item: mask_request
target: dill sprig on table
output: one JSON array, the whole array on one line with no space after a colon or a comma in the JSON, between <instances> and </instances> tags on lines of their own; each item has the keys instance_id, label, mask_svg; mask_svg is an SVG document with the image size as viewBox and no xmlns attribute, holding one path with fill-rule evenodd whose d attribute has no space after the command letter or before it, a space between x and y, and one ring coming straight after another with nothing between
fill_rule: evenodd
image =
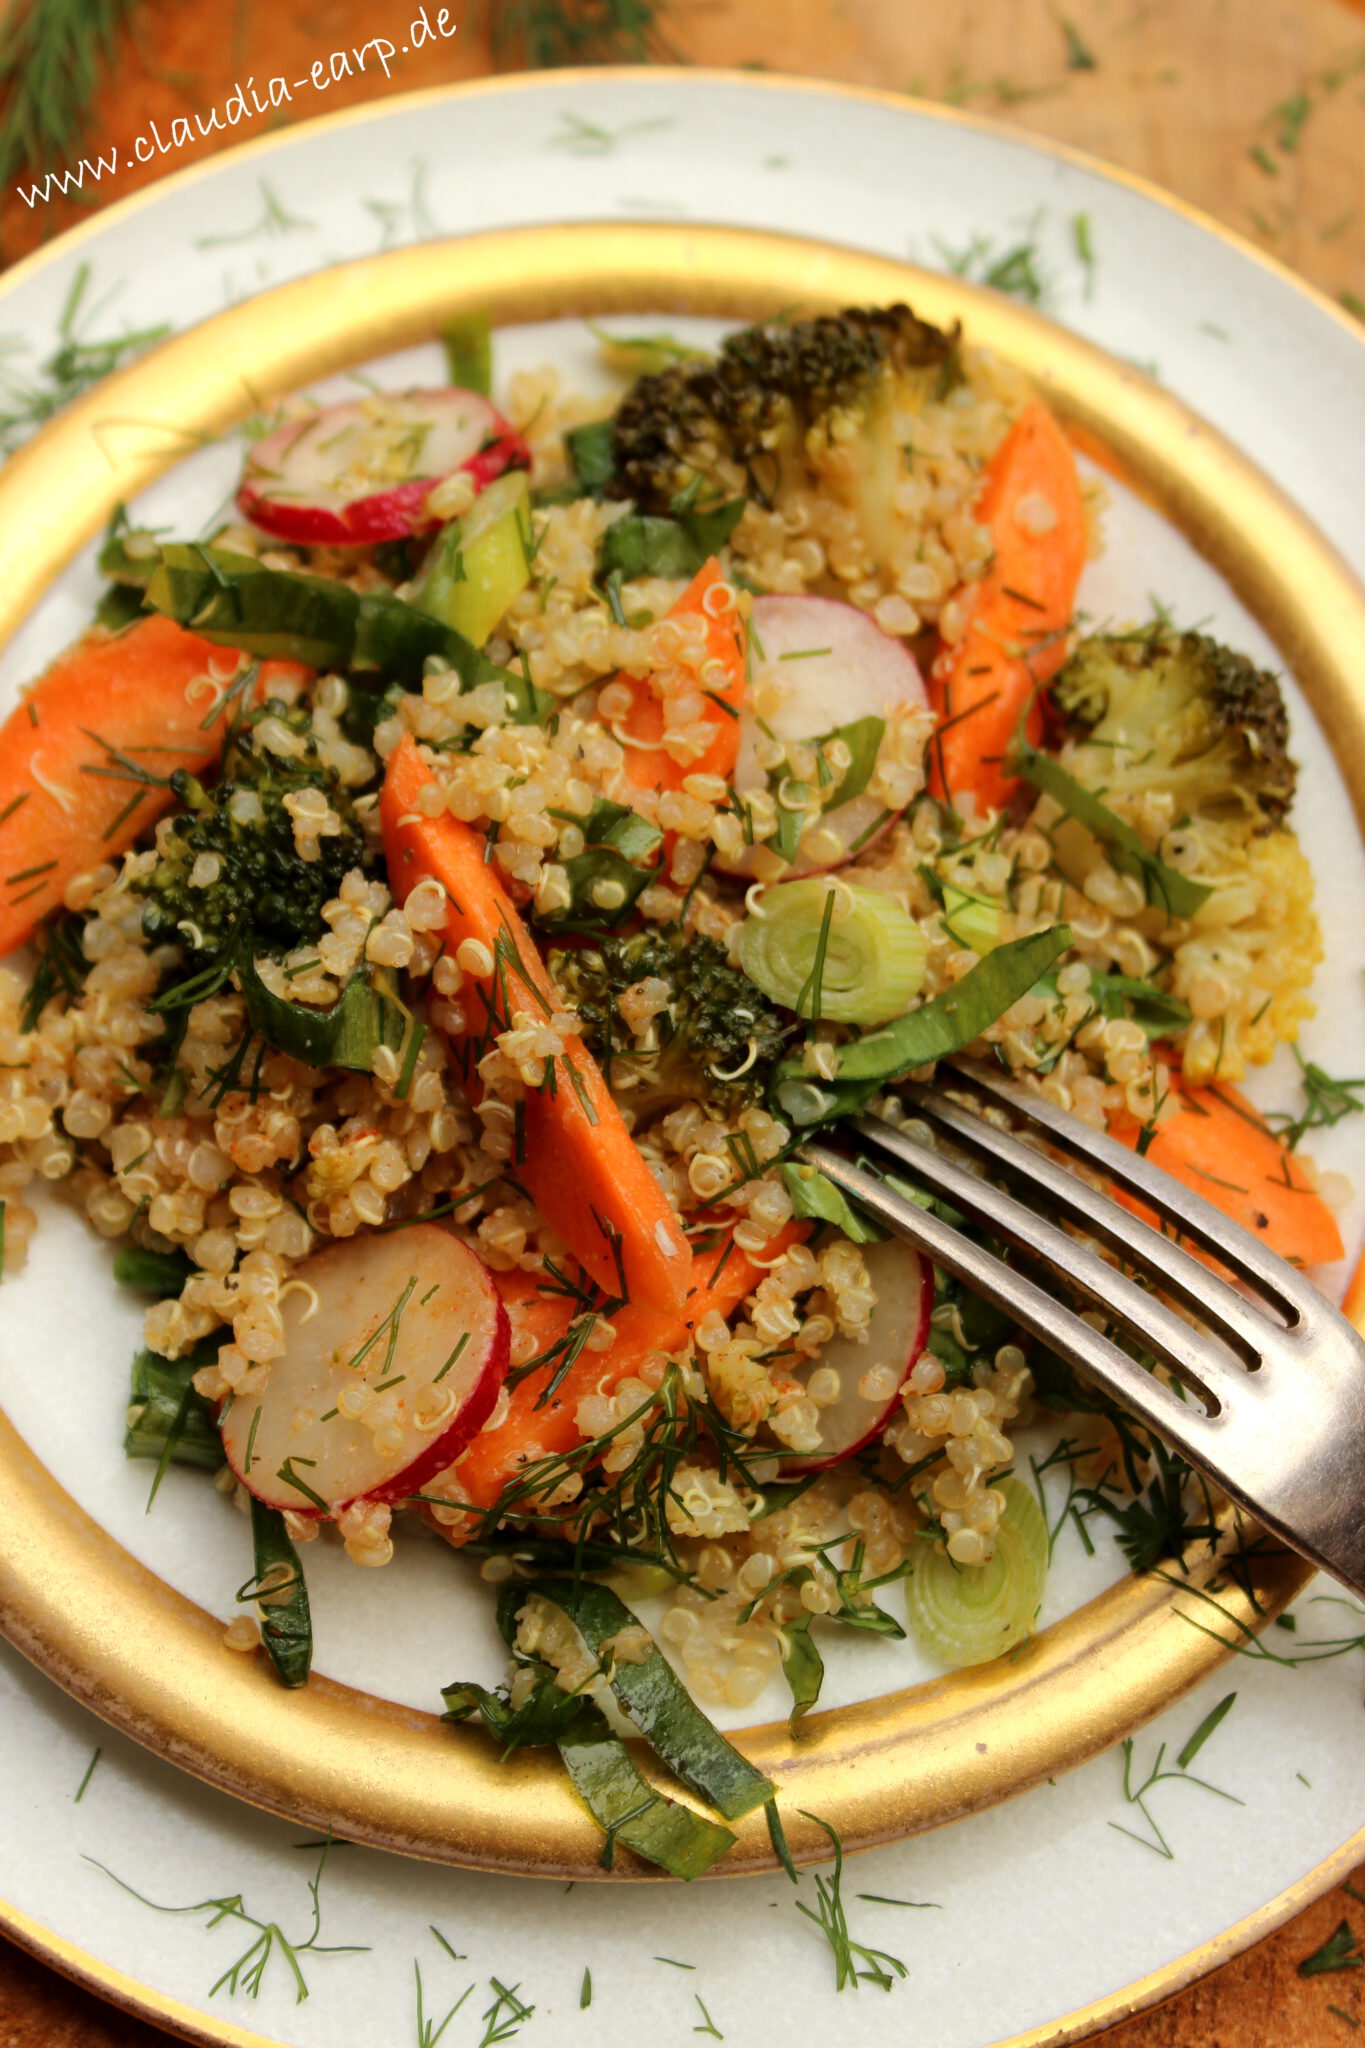
<instances>
[{"instance_id":1,"label":"dill sprig on table","mask_svg":"<svg viewBox=\"0 0 1365 2048\"><path fill-rule=\"evenodd\" d=\"M112 62L116 32L133 14L138 0L15 0L0 29L0 183L8 183L24 166L44 173L75 152L82 140L84 120L101 80L102 69Z\"/></svg>"},{"instance_id":2,"label":"dill sprig on table","mask_svg":"<svg viewBox=\"0 0 1365 2048\"><path fill-rule=\"evenodd\" d=\"M90 276L89 265L80 264L58 322L59 346L41 365L36 375L25 378L14 374L0 364L0 454L10 455L29 434L132 356L164 337L170 330L166 323L102 340L87 339L77 327ZM16 345L7 338L0 340L0 353Z\"/></svg>"},{"instance_id":3,"label":"dill sprig on table","mask_svg":"<svg viewBox=\"0 0 1365 2048\"><path fill-rule=\"evenodd\" d=\"M678 61L678 55L659 26L667 0L485 0L484 12L495 62L527 69L557 68L596 63Z\"/></svg>"}]
</instances>

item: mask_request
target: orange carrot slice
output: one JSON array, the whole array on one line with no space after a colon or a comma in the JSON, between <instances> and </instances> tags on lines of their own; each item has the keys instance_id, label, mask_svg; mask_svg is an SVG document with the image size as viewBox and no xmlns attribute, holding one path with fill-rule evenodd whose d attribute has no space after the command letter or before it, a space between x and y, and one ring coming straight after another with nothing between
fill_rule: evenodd
<instances>
[{"instance_id":1,"label":"orange carrot slice","mask_svg":"<svg viewBox=\"0 0 1365 2048\"><path fill-rule=\"evenodd\" d=\"M957 594L968 620L962 638L941 648L930 669L930 696L941 722L930 746L930 791L949 802L972 793L981 807L1002 808L1018 783L1004 772L1005 757L1022 717L1031 743L1038 744L1043 726L1035 695L1066 658L1065 637L1086 555L1087 536L1080 482L1071 446L1046 405L1031 399L985 469L975 515L991 532L994 554L986 575Z\"/></svg>"},{"instance_id":2,"label":"orange carrot slice","mask_svg":"<svg viewBox=\"0 0 1365 2048\"><path fill-rule=\"evenodd\" d=\"M545 1220L605 1294L626 1296L642 1308L676 1315L685 1299L689 1275L688 1249L675 1215L626 1128L597 1064L577 1035L570 1035L545 1087L526 1093L521 1157L512 1169L531 1193ZM489 1024L491 1003L496 1030L520 1010L544 1019L561 1003L523 923L486 856L484 837L446 813L428 819L418 802L432 775L411 738L405 736L389 759L380 805L390 886L400 905L418 882L434 876L447 894L446 946L452 957L466 940L479 941L496 963L492 977L468 982L469 1027L463 1038L471 1077L475 1044Z\"/></svg>"},{"instance_id":3,"label":"orange carrot slice","mask_svg":"<svg viewBox=\"0 0 1365 2048\"><path fill-rule=\"evenodd\" d=\"M519 1382L511 1392L508 1414L496 1428L484 1428L452 1469L461 1496L478 1508L488 1508L510 1482L541 1458L564 1455L585 1440L575 1418L580 1402L592 1394L609 1394L635 1373L651 1351L675 1353L687 1348L697 1324L714 1309L728 1319L762 1278L766 1265L809 1234L810 1224L789 1223L768 1243L761 1267L735 1245L728 1231L722 1244L692 1255L686 1303L681 1314L663 1315L632 1302L609 1319L617 1335L608 1352L583 1350L543 1407L536 1406L558 1369L553 1359ZM546 1349L566 1332L578 1306L563 1296L542 1296ZM525 1275L494 1275L516 1331L519 1303L526 1303ZM465 1541L476 1521L474 1517L440 1530L454 1544ZM559 1326L554 1335L547 1334L555 1321Z\"/></svg>"},{"instance_id":4,"label":"orange carrot slice","mask_svg":"<svg viewBox=\"0 0 1365 2048\"><path fill-rule=\"evenodd\" d=\"M161 781L142 783L138 771L163 780L177 767L197 772L216 758L234 705L221 705L239 657L158 616L149 616L114 638L85 640L59 659L31 688L0 729L0 956L24 941L44 917L57 908L72 877L120 854L174 803ZM291 662L263 662L255 691L262 697L285 675L308 674Z\"/></svg>"},{"instance_id":5,"label":"orange carrot slice","mask_svg":"<svg viewBox=\"0 0 1365 2048\"><path fill-rule=\"evenodd\" d=\"M687 774L711 774L728 779L735 766L739 743L739 720L745 693L745 656L743 630L738 614L730 609L715 615L706 607L709 594L726 581L715 557L707 562L670 609L670 618L700 617L705 623L706 668L702 683L705 707L701 716L715 734L700 757L681 765L659 744L664 730L663 704L646 682L620 674L615 680L633 692L631 709L613 722L618 737L626 738L626 773L638 788L678 790Z\"/></svg>"},{"instance_id":6,"label":"orange carrot slice","mask_svg":"<svg viewBox=\"0 0 1365 2048\"><path fill-rule=\"evenodd\" d=\"M1305 1178L1300 1165L1244 1097L1226 1083L1190 1089L1172 1077L1181 1107L1157 1128L1144 1156L1253 1234L1283 1258L1306 1267L1332 1263L1345 1255L1340 1231L1330 1210ZM1112 1135L1136 1149L1140 1124L1127 1116L1112 1125ZM1127 1195L1118 1195L1124 1206L1152 1223L1157 1220L1146 1206Z\"/></svg>"}]
</instances>

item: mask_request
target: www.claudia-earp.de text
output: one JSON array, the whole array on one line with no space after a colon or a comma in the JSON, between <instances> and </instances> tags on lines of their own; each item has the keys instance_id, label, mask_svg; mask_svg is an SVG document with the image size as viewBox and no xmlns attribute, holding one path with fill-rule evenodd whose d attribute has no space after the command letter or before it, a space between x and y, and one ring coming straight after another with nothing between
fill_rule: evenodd
<instances>
[{"instance_id":1,"label":"www.claudia-earp.de text","mask_svg":"<svg viewBox=\"0 0 1365 2048\"><path fill-rule=\"evenodd\" d=\"M316 59L302 75L291 80L275 74L258 87L255 75L236 85L225 101L205 114L179 115L170 120L168 133L152 118L134 140L131 153L141 165L237 125L242 121L292 103L296 95L329 90L331 86L377 65L388 79L393 60L432 41L453 38L458 26L447 7L429 9L424 3L410 22L406 41L400 46L382 35ZM53 172L31 187L18 186L19 196L30 206L84 186L87 173L94 184L119 171L119 148L114 146L94 160L81 160L73 169Z\"/></svg>"}]
</instances>

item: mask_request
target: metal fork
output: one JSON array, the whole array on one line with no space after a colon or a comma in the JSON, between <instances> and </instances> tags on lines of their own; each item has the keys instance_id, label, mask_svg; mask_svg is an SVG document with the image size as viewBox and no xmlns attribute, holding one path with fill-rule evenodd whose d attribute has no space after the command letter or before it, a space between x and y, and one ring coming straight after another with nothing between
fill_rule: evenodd
<instances>
[{"instance_id":1,"label":"metal fork","mask_svg":"<svg viewBox=\"0 0 1365 2048\"><path fill-rule=\"evenodd\" d=\"M1365 1599L1365 1344L1350 1323L1296 1270L1251 1234L1149 1162L1033 1093L973 1063L954 1061L939 1075L993 1112L992 1121L938 1089L905 1081L896 1090L914 1115L952 1149L926 1144L879 1118L857 1117L844 1128L867 1158L907 1169L916 1183L1052 1272L1134 1337L1197 1398L1181 1397L1050 1292L890 1186L875 1171L817 1142L796 1150L890 1231L906 1239L1090 1377L1265 1526ZM1000 1111L1047 1145L1083 1163L1157 1213L1168 1228L1214 1256L1259 1299L1251 1299L1176 1242L1001 1125ZM1200 1319L1196 1330L1155 1293L1039 1212L1040 1207L1079 1226ZM1023 1186L1026 1202L972 1169L954 1151Z\"/></svg>"}]
</instances>

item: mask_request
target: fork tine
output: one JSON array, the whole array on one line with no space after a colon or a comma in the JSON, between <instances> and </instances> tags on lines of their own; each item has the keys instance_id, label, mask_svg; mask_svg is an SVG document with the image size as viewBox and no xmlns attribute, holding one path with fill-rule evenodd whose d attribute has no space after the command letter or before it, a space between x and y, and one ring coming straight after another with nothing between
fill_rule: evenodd
<instances>
[{"instance_id":1,"label":"fork tine","mask_svg":"<svg viewBox=\"0 0 1365 2048\"><path fill-rule=\"evenodd\" d=\"M1229 1389L1232 1375L1243 1378L1242 1367L1217 1356L1204 1333L1195 1330L1155 1295L1014 1196L965 1167L875 1118L858 1118L852 1126L860 1140L902 1161L922 1184L1027 1253L1041 1257L1079 1291L1126 1326L1186 1383L1201 1392L1215 1412L1220 1407L1219 1382Z\"/></svg>"},{"instance_id":2,"label":"fork tine","mask_svg":"<svg viewBox=\"0 0 1365 2048\"><path fill-rule=\"evenodd\" d=\"M1251 1366L1261 1362L1267 1326L1261 1310L1174 1240L1095 1190L1043 1153L934 1089L903 1082L897 1091L923 1119L999 1167L1011 1169L1031 1185L1045 1190L1054 1206L1161 1283L1163 1291L1174 1295L1206 1322Z\"/></svg>"},{"instance_id":3,"label":"fork tine","mask_svg":"<svg viewBox=\"0 0 1365 2048\"><path fill-rule=\"evenodd\" d=\"M1184 1403L1172 1390L1026 1275L1008 1266L934 1214L891 1189L877 1176L820 1144L799 1146L798 1157L815 1167L886 1226L911 1243L1037 1337L1067 1363L1093 1376L1112 1395L1197 1462L1208 1462L1209 1445L1200 1438L1217 1425L1199 1410Z\"/></svg>"},{"instance_id":4,"label":"fork tine","mask_svg":"<svg viewBox=\"0 0 1365 2048\"><path fill-rule=\"evenodd\" d=\"M1255 1236L1130 1149L1086 1125L1036 1092L1005 1080L977 1062L953 1060L952 1071L966 1078L977 1091L1008 1109L1027 1124L1041 1129L1058 1148L1102 1172L1107 1178L1177 1225L1182 1235L1202 1246L1269 1300L1301 1317L1312 1315L1319 1298L1315 1289Z\"/></svg>"}]
</instances>

